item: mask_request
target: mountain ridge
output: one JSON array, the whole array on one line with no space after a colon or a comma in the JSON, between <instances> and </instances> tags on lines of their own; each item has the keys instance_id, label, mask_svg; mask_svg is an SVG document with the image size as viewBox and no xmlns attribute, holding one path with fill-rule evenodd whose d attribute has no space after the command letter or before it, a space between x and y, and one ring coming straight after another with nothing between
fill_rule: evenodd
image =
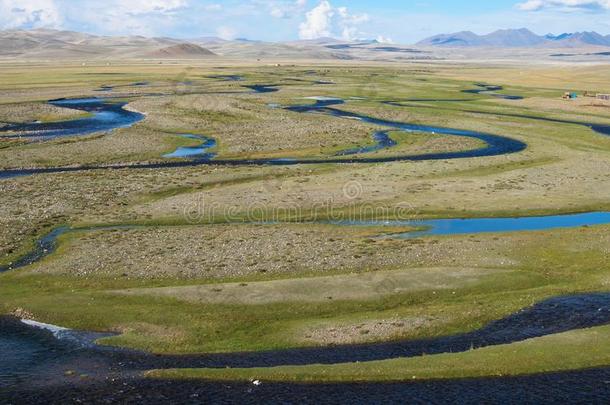
<instances>
[{"instance_id":1,"label":"mountain ridge","mask_svg":"<svg viewBox=\"0 0 610 405\"><path fill-rule=\"evenodd\" d=\"M376 40L349 40L330 38L321 38L313 40L270 42L247 40L227 40L215 37L204 37L185 39L164 37L124 36L98 36L93 34L45 29L31 30L12 30L0 31L0 59L54 60L164 59L200 59L210 57L246 58L253 60L273 59L378 60L399 61L481 57L482 53L478 49L483 49L486 58L492 53L500 58L511 58L525 53L539 58L550 57L556 59L558 54L567 53L561 51L549 52L545 55L545 49L571 49L570 57L591 59L594 54L600 58L607 56L604 47L610 46L610 36L603 36L595 32L587 32L538 35L526 29L512 30L498 30L486 35L479 35L470 31L439 35L420 42L418 46L381 43ZM520 51L505 51L512 47L521 47ZM579 47L583 48L581 53L574 53Z\"/></svg>"},{"instance_id":2,"label":"mountain ridge","mask_svg":"<svg viewBox=\"0 0 610 405\"><path fill-rule=\"evenodd\" d=\"M594 31L589 31L570 33L538 35L526 28L518 29L501 29L485 35L479 35L469 31L463 31L454 33L434 35L419 42L415 45L422 46L467 47L501 47L505 48L512 47L568 47L591 46L599 46L610 47L610 35L604 36Z\"/></svg>"}]
</instances>

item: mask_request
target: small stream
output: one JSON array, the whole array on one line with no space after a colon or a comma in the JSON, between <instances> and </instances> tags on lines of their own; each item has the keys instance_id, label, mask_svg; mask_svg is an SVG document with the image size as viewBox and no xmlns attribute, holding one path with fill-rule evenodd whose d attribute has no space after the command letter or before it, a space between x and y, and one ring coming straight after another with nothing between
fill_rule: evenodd
<instances>
[{"instance_id":1,"label":"small stream","mask_svg":"<svg viewBox=\"0 0 610 405\"><path fill-rule=\"evenodd\" d=\"M143 87L148 85L151 83L144 81L140 82L135 82L130 84L114 85L103 85L99 88L93 91L100 92L111 92L115 89L117 88L134 87Z\"/></svg>"},{"instance_id":2,"label":"small stream","mask_svg":"<svg viewBox=\"0 0 610 405\"><path fill-rule=\"evenodd\" d=\"M202 142L199 146L193 146L179 147L173 152L162 156L165 158L181 158L198 159L209 160L214 158L216 154L208 151L218 146L215 139L199 135L191 134L183 134L182 137L189 139L197 140Z\"/></svg>"},{"instance_id":3,"label":"small stream","mask_svg":"<svg viewBox=\"0 0 610 405\"><path fill-rule=\"evenodd\" d=\"M329 223L342 226L372 226L413 227L419 229L414 231L394 234L385 237L399 239L407 239L434 236L491 233L503 233L529 231L540 231L564 228L575 228L610 224L610 212L601 211L596 212L542 216L530 216L506 218L453 218L428 220L422 219L396 220L356 220L309 222L305 223ZM105 226L82 228L73 228L62 226L54 229L40 238L31 251L9 264L0 266L0 273L26 267L53 253L57 247L59 237L70 232L79 232L113 230L124 230L141 228L141 225L127 225Z\"/></svg>"},{"instance_id":4,"label":"small stream","mask_svg":"<svg viewBox=\"0 0 610 405\"><path fill-rule=\"evenodd\" d=\"M94 133L111 131L117 129L130 127L146 117L141 113L125 110L126 102L116 102L105 99L93 98L82 98L78 99L61 99L49 101L51 105L90 113L90 117L55 122L43 123L38 122L34 123L14 124L0 128L0 138L27 138L41 140L49 140L64 137L89 135Z\"/></svg>"},{"instance_id":5,"label":"small stream","mask_svg":"<svg viewBox=\"0 0 610 405\"><path fill-rule=\"evenodd\" d=\"M592 212L586 213L544 216L533 216L498 218L461 218L422 220L415 219L411 220L400 220L342 221L332 221L333 224L348 226L389 226L394 227L407 226L419 228L424 228L423 230L394 234L388 237L394 238L405 239L432 236L455 235L487 233L500 233L549 230L561 228L571 228L610 224L610 212Z\"/></svg>"},{"instance_id":6,"label":"small stream","mask_svg":"<svg viewBox=\"0 0 610 405\"><path fill-rule=\"evenodd\" d=\"M498 93L496 92L504 90L502 86L494 85L490 85L482 83L475 83L475 86L479 87L478 89L474 89L462 90L463 93L475 94L479 95L481 94L503 99L510 100L521 100L525 97L514 95L509 95Z\"/></svg>"},{"instance_id":7,"label":"small stream","mask_svg":"<svg viewBox=\"0 0 610 405\"><path fill-rule=\"evenodd\" d=\"M603 135L610 136L610 124L601 124L561 119L543 117L532 115L494 112L475 110L459 109L460 112L475 114L494 116L499 116L532 120L556 123L574 125L578 125L586 127L597 133ZM387 101L381 102L384 104L396 107L412 107L401 103L408 102L467 102L474 101L474 99L421 99L412 98L410 99L406 99ZM520 98L511 98L515 100ZM465 91L470 93L473 91Z\"/></svg>"},{"instance_id":8,"label":"small stream","mask_svg":"<svg viewBox=\"0 0 610 405\"><path fill-rule=\"evenodd\" d=\"M361 154L370 153L394 147L399 144L391 138L388 131L379 131L373 134L374 145L367 146L357 147L339 152L335 155L340 156L354 155Z\"/></svg>"}]
</instances>

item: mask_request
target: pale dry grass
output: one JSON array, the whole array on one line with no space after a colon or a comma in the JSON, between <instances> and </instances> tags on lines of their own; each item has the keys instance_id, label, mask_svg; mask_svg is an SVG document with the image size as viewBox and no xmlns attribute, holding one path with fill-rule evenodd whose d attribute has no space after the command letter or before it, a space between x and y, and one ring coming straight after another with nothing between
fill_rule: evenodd
<instances>
[{"instance_id":1,"label":"pale dry grass","mask_svg":"<svg viewBox=\"0 0 610 405\"><path fill-rule=\"evenodd\" d=\"M251 155L263 152L287 153L307 149L319 155L324 149L352 143L364 143L369 141L372 133L376 127L318 115L292 113L281 109L271 109L265 105L274 101L273 96L238 95L231 97L220 95L186 95L178 97L150 98L137 101L132 104L135 109L148 112L147 125L167 130L178 130L198 133L218 139L222 157L229 157L236 155Z\"/></svg>"},{"instance_id":2,"label":"pale dry grass","mask_svg":"<svg viewBox=\"0 0 610 405\"><path fill-rule=\"evenodd\" d=\"M347 324L317 326L312 326L300 331L300 337L303 343L321 345L336 345L355 344L379 341L387 341L393 339L401 338L408 334L424 328L429 327L432 323L439 324L439 320L433 317L422 317L384 319L372 320Z\"/></svg>"},{"instance_id":3,"label":"pale dry grass","mask_svg":"<svg viewBox=\"0 0 610 405\"><path fill-rule=\"evenodd\" d=\"M7 168L47 167L120 163L156 161L161 161L163 154L173 151L180 137L176 134L170 134L138 126L133 128L116 130L110 133L103 133L82 137L71 137L59 139L45 143L38 143L23 147L0 150L0 166Z\"/></svg>"},{"instance_id":4,"label":"pale dry grass","mask_svg":"<svg viewBox=\"0 0 610 405\"><path fill-rule=\"evenodd\" d=\"M297 278L245 283L224 283L154 288L118 290L116 294L131 295L145 295L157 297L166 297L199 304L205 303L218 304L241 304L254 305L289 302L322 303L332 301L355 300L362 301L379 299L390 295L429 290L461 289L478 283L487 276L501 272L497 269L479 268L452 268L417 268L406 270L380 271L321 277ZM304 234L302 239L304 243L310 236Z\"/></svg>"},{"instance_id":5,"label":"pale dry grass","mask_svg":"<svg viewBox=\"0 0 610 405\"><path fill-rule=\"evenodd\" d=\"M0 121L7 123L23 123L37 121L51 121L78 118L86 114L84 112L65 108L58 107L44 103L24 103L22 104L0 104ZM0 137L3 135L0 132Z\"/></svg>"},{"instance_id":6,"label":"pale dry grass","mask_svg":"<svg viewBox=\"0 0 610 405\"><path fill-rule=\"evenodd\" d=\"M540 252L526 253L545 246L563 246L577 256L591 251L591 260L607 251L610 244L606 226L589 228L521 233L468 235L447 237L399 240L374 238L387 229L378 228L296 224L273 225L220 225L184 226L108 231L94 231L75 234L53 255L29 268L27 274L59 274L76 276L90 279L101 278L149 279L153 278L214 280L255 278L263 276L284 277L291 275L326 275L412 268L449 267L451 271L423 271L421 279L439 286L453 284L452 272L461 274L459 269L469 269L477 278L481 274L478 269L483 269L488 274L497 274L498 270L515 270L540 259ZM562 271L567 269L547 269L545 262L540 262L542 271ZM395 284L409 286L408 277L399 279ZM236 290L241 290L243 286L231 286L226 293ZM338 298L347 293L336 287ZM293 281L307 285L313 281ZM318 296L315 290L309 293L314 298ZM206 286L200 297L205 298ZM414 277L412 287L418 285ZM196 288L192 298L198 297ZM373 288L367 295L375 293ZM371 280L377 280L373 274Z\"/></svg>"}]
</instances>

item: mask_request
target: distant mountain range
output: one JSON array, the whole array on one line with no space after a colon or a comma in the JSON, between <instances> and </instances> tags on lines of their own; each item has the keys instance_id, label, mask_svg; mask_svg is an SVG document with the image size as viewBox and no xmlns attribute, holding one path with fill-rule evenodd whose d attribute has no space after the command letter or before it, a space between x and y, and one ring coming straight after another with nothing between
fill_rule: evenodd
<instances>
[{"instance_id":1,"label":"distant mountain range","mask_svg":"<svg viewBox=\"0 0 610 405\"><path fill-rule=\"evenodd\" d=\"M139 36L118 36L114 37L100 36L68 31L62 31L46 29L39 29L35 30L18 30L0 31L0 56L6 58L26 58L47 59L66 58L70 59L125 58L186 59L214 57L214 53L197 44L183 40L168 38L150 38Z\"/></svg>"},{"instance_id":2,"label":"distant mountain range","mask_svg":"<svg viewBox=\"0 0 610 405\"><path fill-rule=\"evenodd\" d=\"M101 36L69 31L45 29L13 30L0 31L0 59L23 59L44 60L67 59L77 60L90 59L207 59L221 56L251 58L296 58L329 59L346 58L336 51L317 44L297 43L272 43L239 39L230 41L214 37L205 37L186 39L179 39L163 37L123 36Z\"/></svg>"},{"instance_id":3,"label":"distant mountain range","mask_svg":"<svg viewBox=\"0 0 610 405\"><path fill-rule=\"evenodd\" d=\"M520 29L510 29L500 30L484 35L478 35L469 31L465 31L449 34L436 35L423 40L416 44L420 46L463 47L575 47L598 46L610 47L610 35L606 36L593 32L564 33L559 35L548 34L543 36L534 33L526 28Z\"/></svg>"},{"instance_id":4,"label":"distant mountain range","mask_svg":"<svg viewBox=\"0 0 610 405\"><path fill-rule=\"evenodd\" d=\"M388 61L436 60L448 58L471 58L488 57L492 54L500 58L514 58L517 52L505 50L519 47L519 56L525 53L533 55L538 59L545 57L555 59L562 56L566 60L606 60L609 55L606 49L590 49L597 47L610 47L610 37L591 32L538 35L526 29L512 30L500 30L483 36L470 32L463 32L435 36L422 41L415 46L405 46L383 43L373 40L348 41L331 38L283 42L268 42L244 39L227 40L214 37L179 39L163 37L125 36L100 36L76 32L45 29L30 30L14 30L0 31L0 60L22 59L31 60L106 60L126 59L169 60L213 59L219 57L225 57L255 60L355 60ZM559 48L574 49L569 51L544 52Z\"/></svg>"}]
</instances>

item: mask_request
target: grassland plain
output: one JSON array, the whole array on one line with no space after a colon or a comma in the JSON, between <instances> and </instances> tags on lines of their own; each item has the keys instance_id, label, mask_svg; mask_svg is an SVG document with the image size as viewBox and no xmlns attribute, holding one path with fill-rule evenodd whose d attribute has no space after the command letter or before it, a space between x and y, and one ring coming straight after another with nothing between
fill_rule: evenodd
<instances>
[{"instance_id":1,"label":"grassland plain","mask_svg":"<svg viewBox=\"0 0 610 405\"><path fill-rule=\"evenodd\" d=\"M610 276L608 226L536 232L396 240L374 238L396 229L293 223L357 213L376 218L392 217L394 206L407 204L410 218L548 214L610 209L610 139L583 126L480 113L519 114L586 122L610 123L610 110L585 103L556 102L567 86L593 90L607 81L605 69L583 68L582 84L573 70L532 70L532 74L551 78L537 84L511 68L420 66L329 65L316 68L308 83L294 80L312 67L233 67L229 72L243 76L245 82L225 82L207 77L228 70L206 65L33 66L29 71L7 64L0 68L3 119L20 121L64 119L74 113L43 108L45 99L99 95L98 86L147 81L150 86L118 87L107 95L129 100L129 107L147 114L147 119L135 126L111 133L32 144L2 142L2 167L32 167L162 160L161 155L187 143L175 134L198 133L218 139L218 155L225 158L331 156L337 151L369 143L376 126L314 114L299 114L266 106L314 103L303 97L332 96L350 100L338 108L393 120L482 131L526 141L528 149L520 154L470 159L359 165L321 165L286 167L200 167L177 169L91 171L0 180L1 263L11 262L34 244L35 239L57 225L141 224L142 228L117 231L77 231L61 237L58 252L24 269L0 275L0 310L5 313L26 311L38 320L79 329L123 332L103 342L165 353L229 352L437 336L472 330L545 298L575 292L608 291ZM186 371L171 375L213 378L316 379L342 380L370 374L372 379L432 378L510 374L507 358L519 363L513 374L608 365L608 348L599 342L608 338L608 328L602 327L465 353L358 365L338 365L325 375L315 368L244 371ZM395 132L396 154L470 149L479 145L465 138ZM506 94L524 94L525 101L509 101L460 93L481 80L492 80L501 70ZM278 93L248 94L243 84L278 84ZM401 107L386 105L384 100L425 99L469 99L462 102L416 101ZM378 291L375 275L393 274L391 288ZM280 224L248 224L254 211ZM274 296L276 300L239 300L243 288L251 297ZM576 357L584 341L598 346ZM357 194L346 193L345 184L358 184ZM393 148L376 154L395 154Z\"/></svg>"}]
</instances>

